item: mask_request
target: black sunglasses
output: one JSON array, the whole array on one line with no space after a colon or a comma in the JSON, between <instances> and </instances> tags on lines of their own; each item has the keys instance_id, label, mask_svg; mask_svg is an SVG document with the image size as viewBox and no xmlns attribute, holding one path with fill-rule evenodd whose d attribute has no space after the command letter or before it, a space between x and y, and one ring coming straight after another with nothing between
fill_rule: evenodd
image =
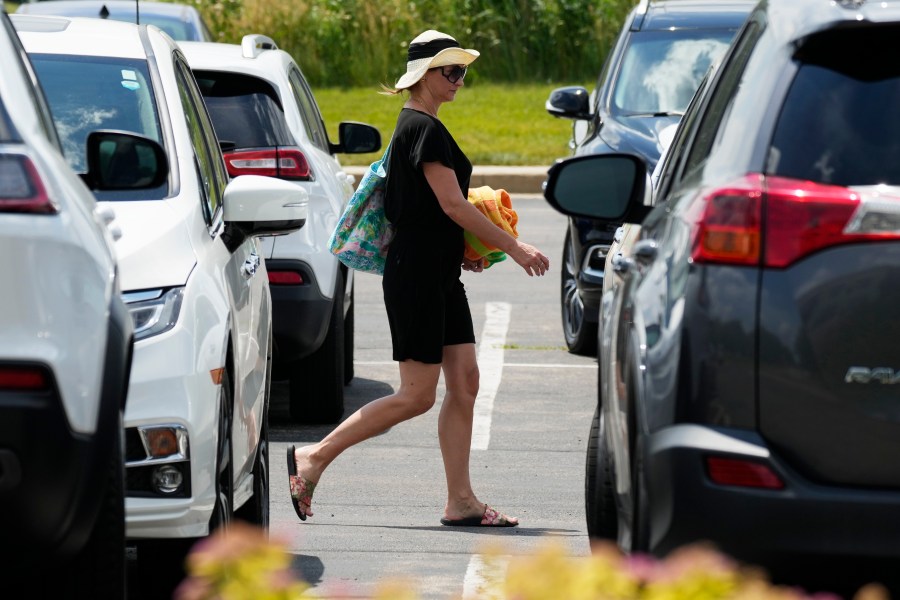
<instances>
[{"instance_id":1,"label":"black sunglasses","mask_svg":"<svg viewBox=\"0 0 900 600\"><path fill-rule=\"evenodd\" d=\"M467 66L462 66L456 65L448 68L451 70L447 73L444 69L448 67L437 67L445 78L452 84L454 84L465 77L467 70Z\"/></svg>"}]
</instances>

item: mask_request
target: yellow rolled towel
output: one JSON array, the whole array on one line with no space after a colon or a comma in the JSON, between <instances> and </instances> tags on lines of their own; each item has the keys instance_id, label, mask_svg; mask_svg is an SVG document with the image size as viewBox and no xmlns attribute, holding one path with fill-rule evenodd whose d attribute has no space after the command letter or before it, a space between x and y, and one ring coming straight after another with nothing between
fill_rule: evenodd
<instances>
[{"instance_id":1,"label":"yellow rolled towel","mask_svg":"<svg viewBox=\"0 0 900 600\"><path fill-rule=\"evenodd\" d=\"M493 223L514 237L519 237L516 228L518 218L517 213L512 207L511 198L507 191L503 189L494 190L488 185L468 190L468 200ZM506 254L497 248L484 242L474 234L467 231L463 233L465 238L465 257L470 260L485 259L485 268L497 262L505 260Z\"/></svg>"}]
</instances>

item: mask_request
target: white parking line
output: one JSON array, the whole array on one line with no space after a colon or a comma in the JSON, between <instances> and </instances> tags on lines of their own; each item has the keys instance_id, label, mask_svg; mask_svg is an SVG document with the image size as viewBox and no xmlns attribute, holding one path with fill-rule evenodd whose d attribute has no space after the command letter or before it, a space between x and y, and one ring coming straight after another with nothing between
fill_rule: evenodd
<instances>
[{"instance_id":1,"label":"white parking line","mask_svg":"<svg viewBox=\"0 0 900 600\"><path fill-rule=\"evenodd\" d=\"M494 594L488 591L489 581L500 581L505 578L508 562L495 559L488 564L479 553L470 557L464 579L462 596L463 600L500 600L499 589L494 589Z\"/></svg>"},{"instance_id":2,"label":"white parking line","mask_svg":"<svg viewBox=\"0 0 900 600\"><path fill-rule=\"evenodd\" d=\"M511 304L501 302L489 302L485 304L486 317L478 352L478 361L480 376L479 391L475 401L471 450L488 450L494 400L501 381L504 364L504 348L510 320Z\"/></svg>"}]
</instances>

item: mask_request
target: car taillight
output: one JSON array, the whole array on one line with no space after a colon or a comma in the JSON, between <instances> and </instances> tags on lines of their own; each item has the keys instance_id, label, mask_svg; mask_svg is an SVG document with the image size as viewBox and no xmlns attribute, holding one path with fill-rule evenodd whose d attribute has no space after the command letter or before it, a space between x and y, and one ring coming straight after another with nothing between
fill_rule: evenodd
<instances>
[{"instance_id":1,"label":"car taillight","mask_svg":"<svg viewBox=\"0 0 900 600\"><path fill-rule=\"evenodd\" d=\"M279 285L301 285L305 282L302 276L299 272L293 271L268 271L268 276L270 284Z\"/></svg>"},{"instance_id":2,"label":"car taillight","mask_svg":"<svg viewBox=\"0 0 900 600\"><path fill-rule=\"evenodd\" d=\"M692 259L696 262L761 266L783 268L812 253L834 245L869 240L900 239L900 198L874 192L866 195L853 189L808 181L750 174L731 184L700 196L689 209L687 217L693 227Z\"/></svg>"},{"instance_id":3,"label":"car taillight","mask_svg":"<svg viewBox=\"0 0 900 600\"><path fill-rule=\"evenodd\" d=\"M707 473L711 481L717 484L778 490L783 489L785 485L781 478L768 466L758 462L740 459L708 456L706 460Z\"/></svg>"},{"instance_id":4,"label":"car taillight","mask_svg":"<svg viewBox=\"0 0 900 600\"><path fill-rule=\"evenodd\" d=\"M0 368L0 391L45 391L51 389L50 380L45 369L41 367L31 366L4 366Z\"/></svg>"},{"instance_id":5,"label":"car taillight","mask_svg":"<svg viewBox=\"0 0 900 600\"><path fill-rule=\"evenodd\" d=\"M743 178L734 183L698 197L690 207L688 217L694 227L691 258L696 262L755 265L759 263L760 251L761 207L761 176L752 175Z\"/></svg>"},{"instance_id":6,"label":"car taillight","mask_svg":"<svg viewBox=\"0 0 900 600\"><path fill-rule=\"evenodd\" d=\"M826 247L846 243L877 240L900 239L900 198L880 196L876 193L864 195L858 191L844 187L770 176L767 181L766 253L765 260L767 266L784 267L804 256Z\"/></svg>"},{"instance_id":7,"label":"car taillight","mask_svg":"<svg viewBox=\"0 0 900 600\"><path fill-rule=\"evenodd\" d=\"M250 174L275 177L290 180L312 180L311 168L303 152L296 148L273 147L264 149L248 150L240 150L224 153L224 158L229 175L233 177Z\"/></svg>"},{"instance_id":8,"label":"car taillight","mask_svg":"<svg viewBox=\"0 0 900 600\"><path fill-rule=\"evenodd\" d=\"M0 154L0 212L48 214L53 214L58 211L51 201L39 174L32 161L27 156L19 154Z\"/></svg>"}]
</instances>

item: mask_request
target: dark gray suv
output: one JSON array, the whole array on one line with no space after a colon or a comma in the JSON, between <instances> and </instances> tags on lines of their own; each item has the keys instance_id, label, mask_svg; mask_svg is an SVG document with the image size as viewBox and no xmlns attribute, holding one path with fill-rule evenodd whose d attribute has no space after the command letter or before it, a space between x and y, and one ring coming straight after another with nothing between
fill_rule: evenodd
<instances>
[{"instance_id":1,"label":"dark gray suv","mask_svg":"<svg viewBox=\"0 0 900 600\"><path fill-rule=\"evenodd\" d=\"M641 0L628 14L613 48L609 52L591 95L581 86L553 89L546 103L546 110L552 115L573 120L571 145L575 156L600 153L629 152L642 157L652 170L706 71L722 55L754 4L755 0ZM570 219L564 244L561 277L561 309L563 332L568 349L575 354L593 355L596 351L598 312L603 285L604 262L619 223L601 222L576 217Z\"/></svg>"},{"instance_id":2,"label":"dark gray suv","mask_svg":"<svg viewBox=\"0 0 900 600\"><path fill-rule=\"evenodd\" d=\"M688 542L707 539L734 556L773 568L795 557L900 560L900 363L897 349L900 321L892 315L900 298L900 63L893 58L900 49L900 1L767 0L753 11L720 65L681 122L661 172L654 209L646 212L647 161L631 153L575 157L552 167L545 192L548 201L566 214L615 222L641 222L640 238L616 267L623 276L600 334L600 388L588 459L588 522L592 537L616 539L627 550L663 553Z\"/></svg>"}]
</instances>

